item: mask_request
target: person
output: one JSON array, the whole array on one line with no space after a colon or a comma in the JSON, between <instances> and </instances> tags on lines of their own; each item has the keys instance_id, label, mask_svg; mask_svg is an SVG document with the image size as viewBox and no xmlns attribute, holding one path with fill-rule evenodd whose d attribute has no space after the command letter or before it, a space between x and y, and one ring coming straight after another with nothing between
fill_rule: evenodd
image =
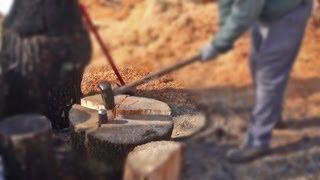
<instances>
[{"instance_id":1,"label":"person","mask_svg":"<svg viewBox=\"0 0 320 180\"><path fill-rule=\"evenodd\" d=\"M251 123L243 146L232 150L227 153L227 159L233 162L247 162L265 155L271 152L269 144L272 134L272 130L281 118L283 98L285 90L292 67L299 51L306 27L308 19L311 16L313 0L220 0L219 4L220 20L220 29L212 40L200 50L201 61L203 62L215 59L219 55L231 50L236 40L248 30L252 27L252 49L250 63L251 73L253 81L255 102L251 117Z\"/></svg>"}]
</instances>

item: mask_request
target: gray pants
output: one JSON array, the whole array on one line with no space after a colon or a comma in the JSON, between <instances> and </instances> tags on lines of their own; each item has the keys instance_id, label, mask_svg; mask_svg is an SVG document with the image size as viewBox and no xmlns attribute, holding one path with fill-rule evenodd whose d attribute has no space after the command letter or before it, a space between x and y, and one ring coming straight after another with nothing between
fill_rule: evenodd
<instances>
[{"instance_id":1,"label":"gray pants","mask_svg":"<svg viewBox=\"0 0 320 180\"><path fill-rule=\"evenodd\" d=\"M307 22L312 10L312 2L302 4L285 16L271 22L260 22L255 25L253 29L253 45L251 59L251 71L253 79L255 91L255 106L252 113L251 123L245 144L250 147L259 147L264 148L269 146L269 142L271 138L272 130L277 122L281 119L283 99L284 94L289 76L293 65L300 48L302 39L303 38Z\"/></svg>"}]
</instances>

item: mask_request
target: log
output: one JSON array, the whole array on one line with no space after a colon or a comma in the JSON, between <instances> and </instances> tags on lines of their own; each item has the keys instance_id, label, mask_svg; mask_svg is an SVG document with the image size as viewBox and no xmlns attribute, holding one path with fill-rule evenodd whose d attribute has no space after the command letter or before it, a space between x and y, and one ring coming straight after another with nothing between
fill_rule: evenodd
<instances>
[{"instance_id":1,"label":"log","mask_svg":"<svg viewBox=\"0 0 320 180\"><path fill-rule=\"evenodd\" d=\"M164 141L158 142L153 142L143 145L136 147L133 151L129 153L126 163L125 167L124 180L179 180L181 177L181 171L183 164L185 145L181 143L176 142Z\"/></svg>"},{"instance_id":2,"label":"log","mask_svg":"<svg viewBox=\"0 0 320 180\"><path fill-rule=\"evenodd\" d=\"M33 114L26 114L24 115L19 115L7 118L0 122L0 151L4 159L6 178L15 180L24 179L33 179L37 180L48 179L55 179L55 169L52 149L51 128L50 121L44 116Z\"/></svg>"},{"instance_id":3,"label":"log","mask_svg":"<svg viewBox=\"0 0 320 180\"><path fill-rule=\"evenodd\" d=\"M88 132L99 127L99 124L98 115L97 111L78 105L74 105L70 111L69 118L70 122L71 134L71 138L73 149L75 149L80 155L85 156L86 151L85 140L86 142L87 132Z\"/></svg>"},{"instance_id":4,"label":"log","mask_svg":"<svg viewBox=\"0 0 320 180\"><path fill-rule=\"evenodd\" d=\"M150 123L146 122L137 122L126 120L120 119L116 119L113 124L109 124L88 133L87 138L87 149L90 156L96 159L102 160L108 165L110 173L114 173L121 174L124 166L125 159L129 152L133 150L133 148L139 145L147 143L147 142L163 140L170 140L173 127L172 122L154 122ZM118 120L119 124L116 124ZM128 124L121 124L126 123Z\"/></svg>"},{"instance_id":5,"label":"log","mask_svg":"<svg viewBox=\"0 0 320 180\"><path fill-rule=\"evenodd\" d=\"M124 163L127 155L134 147L153 141L170 140L173 129L173 123L171 115L171 110L167 104L156 100L146 98L127 96L116 96L115 100L116 106L114 119L110 119L107 124L102 124L99 128L98 113L97 109L104 105L99 95L82 99L82 104L86 106L74 105L70 112L69 118L72 129L72 140L75 150L87 153L89 158L104 162L108 177L112 176L116 179L122 178Z\"/></svg>"},{"instance_id":6,"label":"log","mask_svg":"<svg viewBox=\"0 0 320 180\"><path fill-rule=\"evenodd\" d=\"M77 0L15 0L11 11L5 19L3 25L3 33L2 46L0 56L4 80L8 87L8 94L5 99L5 114L1 117L5 117L21 113L32 113L43 114L49 118L52 122L53 128L60 129L68 127L68 114L70 109L74 103L79 103L82 95L80 86L85 66L88 64L91 56L91 45L88 33L83 23Z\"/></svg>"}]
</instances>

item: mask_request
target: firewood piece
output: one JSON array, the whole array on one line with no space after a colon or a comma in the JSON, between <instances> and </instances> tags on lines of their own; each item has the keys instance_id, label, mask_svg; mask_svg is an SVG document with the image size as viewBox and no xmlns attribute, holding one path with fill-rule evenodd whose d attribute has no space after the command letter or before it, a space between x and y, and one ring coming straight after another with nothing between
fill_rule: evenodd
<instances>
[{"instance_id":1,"label":"firewood piece","mask_svg":"<svg viewBox=\"0 0 320 180\"><path fill-rule=\"evenodd\" d=\"M182 167L184 157L184 153L185 145L177 142L163 141L153 142L136 147L133 151L129 153L126 163L125 167L124 180L176 180L180 179L180 175Z\"/></svg>"},{"instance_id":2,"label":"firewood piece","mask_svg":"<svg viewBox=\"0 0 320 180\"><path fill-rule=\"evenodd\" d=\"M5 167L5 172L8 179L54 179L55 172L54 171L54 163L52 150L51 127L50 121L44 116L33 114L26 114L24 115L19 115L7 118L0 123L0 137L1 141L0 146L0 150L3 155Z\"/></svg>"}]
</instances>

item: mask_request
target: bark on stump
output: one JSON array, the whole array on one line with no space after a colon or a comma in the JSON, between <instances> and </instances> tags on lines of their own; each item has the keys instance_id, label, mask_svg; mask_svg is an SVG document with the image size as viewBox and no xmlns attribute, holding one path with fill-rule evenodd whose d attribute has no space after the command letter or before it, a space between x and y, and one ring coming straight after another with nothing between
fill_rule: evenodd
<instances>
[{"instance_id":1,"label":"bark on stump","mask_svg":"<svg viewBox=\"0 0 320 180\"><path fill-rule=\"evenodd\" d=\"M113 174L122 175L123 173L124 163L127 155L134 147L153 141L170 140L173 128L173 122L171 116L171 110L166 103L151 99L120 95L115 97L116 101L116 118L99 127L97 109L92 109L75 104L70 112L70 124L73 130L72 140L75 148L78 150L87 152L93 159L99 160L105 163L108 174ZM94 108L101 107L102 103L101 96L97 96L94 98L83 98L82 103Z\"/></svg>"},{"instance_id":2,"label":"bark on stump","mask_svg":"<svg viewBox=\"0 0 320 180\"><path fill-rule=\"evenodd\" d=\"M86 150L85 142L87 137L87 132L98 128L99 124L97 111L78 105L74 105L70 111L69 117L70 121L71 135L73 149L75 149L79 154L80 155L85 156Z\"/></svg>"},{"instance_id":3,"label":"bark on stump","mask_svg":"<svg viewBox=\"0 0 320 180\"><path fill-rule=\"evenodd\" d=\"M176 142L164 141L157 142L153 142L136 147L133 151L129 153L126 163L125 168L124 180L176 180L180 179L181 170L183 165L185 146L184 144Z\"/></svg>"},{"instance_id":4,"label":"bark on stump","mask_svg":"<svg viewBox=\"0 0 320 180\"><path fill-rule=\"evenodd\" d=\"M46 117L39 115L19 115L7 118L0 123L0 150L3 155L7 179L15 179L13 180L22 179L54 179L55 171L54 173L54 168L51 137L51 126L50 122Z\"/></svg>"},{"instance_id":5,"label":"bark on stump","mask_svg":"<svg viewBox=\"0 0 320 180\"><path fill-rule=\"evenodd\" d=\"M8 85L8 94L5 101L4 117L19 113L37 113L46 115L52 122L54 128L63 128L68 126L68 113L73 104L80 102L81 94L80 86L84 69L90 58L91 54L91 45L88 33L85 29L79 9L77 0L15 0L13 7L9 15L4 19L3 30L2 48L0 53L1 63L0 65L3 69L5 83Z\"/></svg>"},{"instance_id":6,"label":"bark on stump","mask_svg":"<svg viewBox=\"0 0 320 180\"><path fill-rule=\"evenodd\" d=\"M4 106L3 107L4 103L4 99L7 92L7 89L5 83L4 83L2 78L1 67L0 68L0 117L2 117ZM0 44L1 46L1 41Z\"/></svg>"}]
</instances>

